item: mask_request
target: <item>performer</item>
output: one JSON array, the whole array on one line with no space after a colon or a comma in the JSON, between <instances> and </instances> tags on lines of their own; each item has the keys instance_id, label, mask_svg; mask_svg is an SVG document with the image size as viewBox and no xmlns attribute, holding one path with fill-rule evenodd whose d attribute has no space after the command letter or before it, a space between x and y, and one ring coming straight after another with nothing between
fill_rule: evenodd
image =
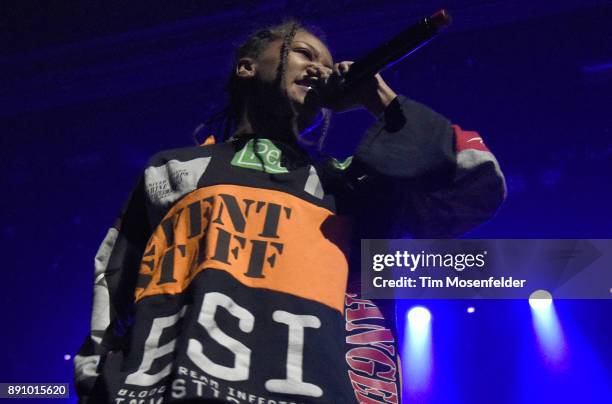
<instances>
[{"instance_id":1,"label":"performer","mask_svg":"<svg viewBox=\"0 0 612 404\"><path fill-rule=\"evenodd\" d=\"M350 69L350 62L335 64L322 40L294 21L260 30L238 48L228 87L230 101L221 139L208 138L204 145L164 151L151 158L114 228L110 229L97 254L91 332L75 358L75 383L81 402L144 403L172 402L297 403L399 402L399 372L392 328L392 310L380 310L373 302L358 299L359 238L428 237L454 237L491 217L505 196L505 184L497 163L476 132L466 132L429 108L395 93L378 75L332 107L336 111L363 106L376 117L352 157L344 161L311 158L299 138L322 114L319 86L334 69L343 74ZM380 311L391 313L386 324Z\"/></svg>"}]
</instances>

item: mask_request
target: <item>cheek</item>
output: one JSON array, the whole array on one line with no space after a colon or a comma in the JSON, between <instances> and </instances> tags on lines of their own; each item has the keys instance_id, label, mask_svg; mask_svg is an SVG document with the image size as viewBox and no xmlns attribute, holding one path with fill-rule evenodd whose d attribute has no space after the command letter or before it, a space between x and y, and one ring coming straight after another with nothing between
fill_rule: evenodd
<instances>
[{"instance_id":1,"label":"cheek","mask_svg":"<svg viewBox=\"0 0 612 404\"><path fill-rule=\"evenodd\" d=\"M262 82L270 82L274 81L276 77L276 73L278 68L278 64L274 63L264 63L260 65L260 68L258 74L258 76Z\"/></svg>"},{"instance_id":2,"label":"cheek","mask_svg":"<svg viewBox=\"0 0 612 404\"><path fill-rule=\"evenodd\" d=\"M263 81L272 81L276 78L279 64L280 64L280 45L275 44L270 47L259 56L257 60L257 74L259 78Z\"/></svg>"},{"instance_id":3,"label":"cheek","mask_svg":"<svg viewBox=\"0 0 612 404\"><path fill-rule=\"evenodd\" d=\"M279 67L282 59L282 40L278 40L273 43L259 55L257 62L258 62L260 71L258 75L263 79L261 80L270 81L278 78ZM300 75L300 70L305 68L308 61L303 60L300 55L288 49L286 55L286 64L285 73L288 81L292 81Z\"/></svg>"},{"instance_id":4,"label":"cheek","mask_svg":"<svg viewBox=\"0 0 612 404\"><path fill-rule=\"evenodd\" d=\"M301 72L305 72L306 68L310 63L306 58L298 53L293 52L289 51L286 56L285 71L288 75L292 75L296 78ZM281 63L282 58L279 58L279 66Z\"/></svg>"}]
</instances>

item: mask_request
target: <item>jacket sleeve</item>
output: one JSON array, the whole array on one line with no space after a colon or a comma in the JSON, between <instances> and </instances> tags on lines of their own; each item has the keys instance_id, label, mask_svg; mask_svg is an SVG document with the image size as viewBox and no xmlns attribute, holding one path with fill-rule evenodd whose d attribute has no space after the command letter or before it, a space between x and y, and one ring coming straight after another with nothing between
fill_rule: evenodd
<instances>
[{"instance_id":1,"label":"jacket sleeve","mask_svg":"<svg viewBox=\"0 0 612 404\"><path fill-rule=\"evenodd\" d=\"M104 359L109 352L122 349L123 337L130 322L134 293L139 267L149 232L149 228L144 201L144 188L142 178L133 190L114 227L109 229L95 256L94 273L93 299L90 331L74 359L74 381L77 394L81 403L100 402L104 394L103 382L99 376L99 370L104 363Z\"/></svg>"},{"instance_id":2,"label":"jacket sleeve","mask_svg":"<svg viewBox=\"0 0 612 404\"><path fill-rule=\"evenodd\" d=\"M386 216L387 232L379 232L374 236L399 237L409 235L416 238L442 238L459 236L492 217L506 196L505 182L497 161L476 132L464 131L458 126L452 124L444 117L421 104L399 95L386 109L384 113L366 133L356 152L348 174L348 180L359 193L362 199L373 201Z\"/></svg>"}]
</instances>

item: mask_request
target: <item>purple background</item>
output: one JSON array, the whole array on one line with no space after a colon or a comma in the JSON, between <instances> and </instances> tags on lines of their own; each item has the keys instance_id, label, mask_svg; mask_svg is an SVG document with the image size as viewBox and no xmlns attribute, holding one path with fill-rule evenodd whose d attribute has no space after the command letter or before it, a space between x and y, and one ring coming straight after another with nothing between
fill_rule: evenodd
<instances>
[{"instance_id":1,"label":"purple background","mask_svg":"<svg viewBox=\"0 0 612 404\"><path fill-rule=\"evenodd\" d=\"M74 354L89 328L94 253L149 156L158 150L191 144L191 131L215 108L219 107L233 47L255 27L289 14L323 28L336 60L353 59L421 17L445 6L456 19L450 30L383 76L396 91L425 103L465 128L479 131L498 158L508 181L510 195L496 218L471 233L468 237L494 238L612 238L612 28L612 2L591 0L519 1L321 1L304 2L272 1L224 1L215 6L203 1L155 2L3 1L0 7L0 129L2 284L2 382L66 382L72 380L72 361L64 361L64 354ZM547 368L538 354L527 301L424 301L433 314L434 375L428 403L611 402L612 302L608 301L557 301L556 306L570 352L570 362L562 369ZM364 111L334 117L327 151L347 156L372 118ZM469 302L477 308L471 316L464 311ZM400 318L413 301L400 304Z\"/></svg>"}]
</instances>

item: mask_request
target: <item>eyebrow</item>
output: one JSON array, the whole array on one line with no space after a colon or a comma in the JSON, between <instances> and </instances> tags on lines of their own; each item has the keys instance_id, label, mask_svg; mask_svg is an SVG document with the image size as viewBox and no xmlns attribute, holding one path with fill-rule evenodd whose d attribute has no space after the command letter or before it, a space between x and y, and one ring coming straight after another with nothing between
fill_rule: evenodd
<instances>
[{"instance_id":1,"label":"eyebrow","mask_svg":"<svg viewBox=\"0 0 612 404\"><path fill-rule=\"evenodd\" d=\"M318 60L319 56L320 58L320 53L317 51L318 50L308 43L300 40L299 40L292 42L294 43L299 43L304 45L310 49ZM332 63L326 64L324 63L325 66L331 69L333 69Z\"/></svg>"}]
</instances>

